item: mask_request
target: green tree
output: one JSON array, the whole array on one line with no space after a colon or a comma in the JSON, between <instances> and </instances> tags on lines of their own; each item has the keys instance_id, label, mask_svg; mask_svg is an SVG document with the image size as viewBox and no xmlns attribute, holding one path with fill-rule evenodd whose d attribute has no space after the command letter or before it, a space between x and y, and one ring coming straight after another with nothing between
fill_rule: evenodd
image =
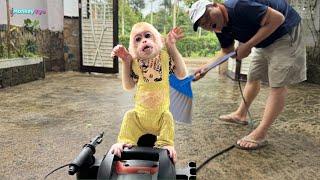
<instances>
[{"instance_id":1,"label":"green tree","mask_svg":"<svg viewBox=\"0 0 320 180\"><path fill-rule=\"evenodd\" d=\"M129 3L132 8L136 11L140 11L145 8L145 1L143 0L129 0Z\"/></svg>"},{"instance_id":2,"label":"green tree","mask_svg":"<svg viewBox=\"0 0 320 180\"><path fill-rule=\"evenodd\" d=\"M150 20L150 23L153 24L153 13L154 15L153 9L154 5L152 4L156 1L154 0L150 0L151 6Z\"/></svg>"},{"instance_id":3,"label":"green tree","mask_svg":"<svg viewBox=\"0 0 320 180\"><path fill-rule=\"evenodd\" d=\"M120 9L121 19L121 35L124 36L125 32L125 20L124 22L125 16L125 8L126 0L122 0L120 4L120 5L122 8Z\"/></svg>"},{"instance_id":4,"label":"green tree","mask_svg":"<svg viewBox=\"0 0 320 180\"><path fill-rule=\"evenodd\" d=\"M162 4L161 4L164 8L164 9L168 11L170 9L171 9L172 6L171 1L172 0L163 0Z\"/></svg>"},{"instance_id":5,"label":"green tree","mask_svg":"<svg viewBox=\"0 0 320 180\"><path fill-rule=\"evenodd\" d=\"M173 27L176 27L177 17L177 12L178 14L177 10L178 11L179 0L174 0L173 9L173 14L172 12L173 20Z\"/></svg>"},{"instance_id":6,"label":"green tree","mask_svg":"<svg viewBox=\"0 0 320 180\"><path fill-rule=\"evenodd\" d=\"M171 18L167 18L167 17L163 15L167 12L163 9L162 9L157 12L153 13L153 23L152 23L158 31L163 33L163 34L167 33L165 32L168 27L165 27L167 23L169 26L171 23ZM151 13L144 18L148 21L150 19L151 15Z\"/></svg>"},{"instance_id":7,"label":"green tree","mask_svg":"<svg viewBox=\"0 0 320 180\"><path fill-rule=\"evenodd\" d=\"M164 26L163 33L167 33L167 29L168 29L166 26L167 23L166 23L168 20L168 14L170 17L170 10L172 7L171 0L163 0L162 5L164 8L164 12L165 10L164 17L166 25L165 23Z\"/></svg>"},{"instance_id":8,"label":"green tree","mask_svg":"<svg viewBox=\"0 0 320 180\"><path fill-rule=\"evenodd\" d=\"M126 0L122 0L121 2L120 0L119 13L120 17L119 20L119 24L121 24L121 35L123 36L130 33L131 29L132 26L136 23L142 20L142 15L140 11L136 11L131 7L130 7L129 3L126 3Z\"/></svg>"}]
</instances>

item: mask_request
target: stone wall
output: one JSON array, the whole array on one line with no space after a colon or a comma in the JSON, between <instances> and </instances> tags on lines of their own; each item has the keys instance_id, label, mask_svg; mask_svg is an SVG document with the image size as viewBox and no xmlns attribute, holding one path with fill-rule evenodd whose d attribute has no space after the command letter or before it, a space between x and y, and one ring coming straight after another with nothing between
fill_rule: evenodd
<instances>
[{"instance_id":1,"label":"stone wall","mask_svg":"<svg viewBox=\"0 0 320 180\"><path fill-rule=\"evenodd\" d=\"M63 71L65 70L64 61L63 50L64 52L63 43L64 39L63 38L63 32L54 32L47 30L45 30L40 33L36 35L38 46L39 44L39 50L41 54L43 57L45 63L45 67L47 71Z\"/></svg>"},{"instance_id":2,"label":"stone wall","mask_svg":"<svg viewBox=\"0 0 320 180\"><path fill-rule=\"evenodd\" d=\"M4 68L5 69L0 69L0 88L2 88L16 85L44 78L45 77L44 66L43 62L39 62L41 63L27 65L14 67Z\"/></svg>"},{"instance_id":3,"label":"stone wall","mask_svg":"<svg viewBox=\"0 0 320 180\"><path fill-rule=\"evenodd\" d=\"M80 53L79 34L79 19L77 18L71 18L65 17L64 20L64 34L63 32L64 38L64 56L65 66L65 70L69 70L78 71L80 70Z\"/></svg>"}]
</instances>

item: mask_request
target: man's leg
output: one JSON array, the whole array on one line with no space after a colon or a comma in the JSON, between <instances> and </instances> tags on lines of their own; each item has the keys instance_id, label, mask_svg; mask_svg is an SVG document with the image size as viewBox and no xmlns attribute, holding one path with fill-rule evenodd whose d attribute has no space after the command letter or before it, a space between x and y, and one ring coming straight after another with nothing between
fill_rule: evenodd
<instances>
[{"instance_id":1,"label":"man's leg","mask_svg":"<svg viewBox=\"0 0 320 180\"><path fill-rule=\"evenodd\" d=\"M285 103L285 99L287 94L287 88L285 87L282 87L278 88L271 88L270 93L267 100L262 120L257 128L248 135L249 138L253 140L258 141L264 140L268 130L271 125L282 111L284 107ZM240 140L236 143L242 147L244 147L249 148L257 146L257 144L243 140Z\"/></svg>"},{"instance_id":2,"label":"man's leg","mask_svg":"<svg viewBox=\"0 0 320 180\"><path fill-rule=\"evenodd\" d=\"M237 110L236 111L231 113L232 114L224 115L220 116L220 119L224 119L228 118L237 119L243 121L248 121L246 120L247 116L247 111L253 101L259 92L260 90L260 81L258 80L254 81L248 81L245 86L244 91L244 99L245 97L246 105L242 100Z\"/></svg>"},{"instance_id":3,"label":"man's leg","mask_svg":"<svg viewBox=\"0 0 320 180\"><path fill-rule=\"evenodd\" d=\"M247 119L247 110L250 106L253 101L258 94L260 90L260 81L267 81L268 79L268 75L267 77L268 71L268 61L267 57L264 56L261 49L254 48L253 47L252 52L250 59L250 68L247 77L247 82L245 86L243 94L244 94L244 98L246 102L246 106L242 100L237 110L229 114L220 116L219 119L229 122L233 122L244 125L248 124Z\"/></svg>"},{"instance_id":4,"label":"man's leg","mask_svg":"<svg viewBox=\"0 0 320 180\"><path fill-rule=\"evenodd\" d=\"M272 44L272 45L265 48L261 49L262 54L268 54L268 73L268 81L271 88L268 98L266 102L264 113L261 121L258 127L250 133L247 137L237 142L238 146L240 146L244 149L256 149L253 147L258 147L258 143L254 141L260 141L260 145L262 146L265 138L268 130L272 124L284 108L287 91L286 85L291 84L298 83L306 79L306 51L302 37L302 27L300 24L295 27L292 30L289 34L285 35Z\"/></svg>"}]
</instances>

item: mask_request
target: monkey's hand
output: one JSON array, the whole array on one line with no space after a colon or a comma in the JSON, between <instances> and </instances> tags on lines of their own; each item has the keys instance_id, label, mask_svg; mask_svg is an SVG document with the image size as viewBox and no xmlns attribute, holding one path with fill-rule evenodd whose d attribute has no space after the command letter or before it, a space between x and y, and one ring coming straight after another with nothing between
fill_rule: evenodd
<instances>
[{"instance_id":1,"label":"monkey's hand","mask_svg":"<svg viewBox=\"0 0 320 180\"><path fill-rule=\"evenodd\" d=\"M184 35L183 31L180 27L176 27L174 28L168 33L167 38L167 45L172 45L176 43L178 41L184 37Z\"/></svg>"},{"instance_id":2,"label":"monkey's hand","mask_svg":"<svg viewBox=\"0 0 320 180\"><path fill-rule=\"evenodd\" d=\"M113 144L109 151L109 153L113 154L119 157L120 158L121 158L121 154L123 151L124 147L126 147L131 148L132 146L131 144L119 143L115 143L117 144Z\"/></svg>"},{"instance_id":3,"label":"monkey's hand","mask_svg":"<svg viewBox=\"0 0 320 180\"><path fill-rule=\"evenodd\" d=\"M161 148L166 149L167 149L169 153L169 157L172 158L174 164L175 162L176 164L177 158L177 156L174 146L165 146Z\"/></svg>"},{"instance_id":4,"label":"monkey's hand","mask_svg":"<svg viewBox=\"0 0 320 180\"><path fill-rule=\"evenodd\" d=\"M132 57L127 50L123 45L118 45L114 47L111 53L111 57L117 56L123 60L123 62L124 62L128 63L132 61L133 58Z\"/></svg>"}]
</instances>

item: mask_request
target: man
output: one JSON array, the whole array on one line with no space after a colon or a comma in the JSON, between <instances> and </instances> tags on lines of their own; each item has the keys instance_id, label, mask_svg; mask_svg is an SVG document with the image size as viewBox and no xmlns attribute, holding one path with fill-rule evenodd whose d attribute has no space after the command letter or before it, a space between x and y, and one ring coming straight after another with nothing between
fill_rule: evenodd
<instances>
[{"instance_id":1,"label":"man","mask_svg":"<svg viewBox=\"0 0 320 180\"><path fill-rule=\"evenodd\" d=\"M241 149L250 150L258 149L267 145L266 136L269 128L283 109L287 92L286 85L297 83L306 80L306 55L305 48L301 40L302 32L300 23L301 19L297 12L289 5L286 0L226 0L223 4L207 1L209 0L199 0L194 3L190 9L189 13L195 32L199 26L206 30L215 32L221 45L221 56L235 50L237 52L236 59L240 60L248 56L253 49L252 60L248 75L248 79L244 91L244 96L247 103L241 102L237 110L227 115L220 116L220 119L229 122L247 125L247 109L257 95L260 89L260 81L264 81L269 82L270 92L266 102L263 116L261 121L257 128L248 135L237 141L237 147ZM241 42L238 47L234 50L234 40ZM200 70L195 72L199 75ZM197 79L202 78L197 75Z\"/></svg>"}]
</instances>

